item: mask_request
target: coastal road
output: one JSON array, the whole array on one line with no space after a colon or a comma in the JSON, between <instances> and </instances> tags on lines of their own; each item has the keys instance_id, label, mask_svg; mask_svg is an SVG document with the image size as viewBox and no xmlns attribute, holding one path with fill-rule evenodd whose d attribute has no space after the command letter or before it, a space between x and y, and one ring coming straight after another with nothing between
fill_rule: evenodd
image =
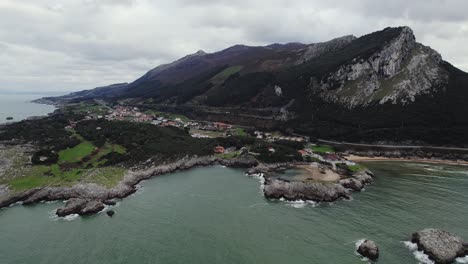
<instances>
[{"instance_id":1,"label":"coastal road","mask_svg":"<svg viewBox=\"0 0 468 264\"><path fill-rule=\"evenodd\" d=\"M389 145L367 144L355 143L345 142L341 142L328 140L318 139L319 142L327 144L336 145L361 146L359 147L375 147L393 149L427 149L455 151L467 151L468 153L468 148L452 147L429 146L407 145Z\"/></svg>"}]
</instances>

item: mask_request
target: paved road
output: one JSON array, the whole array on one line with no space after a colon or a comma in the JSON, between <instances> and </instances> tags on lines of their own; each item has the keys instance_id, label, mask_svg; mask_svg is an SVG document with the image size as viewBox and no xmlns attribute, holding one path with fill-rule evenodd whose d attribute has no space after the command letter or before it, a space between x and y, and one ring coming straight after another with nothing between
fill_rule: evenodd
<instances>
[{"instance_id":1,"label":"paved road","mask_svg":"<svg viewBox=\"0 0 468 264\"><path fill-rule=\"evenodd\" d=\"M464 151L468 151L468 148L451 147L429 146L407 145L388 145L366 144L354 143L346 142L342 142L334 141L319 139L318 141L322 143L330 144L335 145L347 145L352 146L373 147L385 148L394 149L422 149L422 148L426 149L445 150Z\"/></svg>"}]
</instances>

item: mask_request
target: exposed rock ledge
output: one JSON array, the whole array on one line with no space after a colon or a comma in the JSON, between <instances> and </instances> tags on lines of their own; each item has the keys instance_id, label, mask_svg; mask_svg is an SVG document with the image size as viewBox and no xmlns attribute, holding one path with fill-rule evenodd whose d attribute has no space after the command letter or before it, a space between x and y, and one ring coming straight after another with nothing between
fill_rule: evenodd
<instances>
[{"instance_id":1,"label":"exposed rock ledge","mask_svg":"<svg viewBox=\"0 0 468 264\"><path fill-rule=\"evenodd\" d=\"M56 214L61 217L72 214L86 215L96 213L104 209L104 204L110 204L109 200L116 198L124 198L136 191L136 185L143 180L156 176L180 170L184 170L199 166L207 166L216 164L220 164L231 167L252 167L258 164L256 160L251 158L240 158L229 160L225 160L214 157L195 157L191 158L185 158L175 162L137 171L129 171L118 185L110 189L94 184L78 184L71 187L46 187L33 189L18 193L10 193L0 196L0 208L9 206L20 201L25 205L37 203L43 201L68 200L63 208L58 209Z\"/></svg>"},{"instance_id":2,"label":"exposed rock ledge","mask_svg":"<svg viewBox=\"0 0 468 264\"><path fill-rule=\"evenodd\" d=\"M271 199L283 199L291 201L302 200L308 200L318 202L332 202L341 199L349 199L351 191L360 191L367 185L372 184L374 175L368 170L363 170L355 173L348 177L335 182L292 181L288 181L283 179L277 179L270 177L271 172L280 169L288 168L292 164L282 163L277 164L261 164L248 170L247 173L252 174L260 174L265 179L264 186L264 196Z\"/></svg>"},{"instance_id":3,"label":"exposed rock ledge","mask_svg":"<svg viewBox=\"0 0 468 264\"><path fill-rule=\"evenodd\" d=\"M448 264L453 263L459 257L463 257L468 255L468 245L461 238L454 235L446 231L439 230L435 229L424 229L424 230L417 232L413 234L411 242L416 243L419 249L429 256L430 259L434 260L436 264Z\"/></svg>"},{"instance_id":4,"label":"exposed rock ledge","mask_svg":"<svg viewBox=\"0 0 468 264\"><path fill-rule=\"evenodd\" d=\"M0 208L9 206L17 202L27 205L44 201L67 200L65 207L57 209L56 214L61 217L72 214L87 215L96 213L104 209L104 204L112 204L112 199L120 199L128 196L136 191L136 185L140 182L156 176L181 170L185 170L195 167L219 164L231 167L246 167L249 174L261 174L265 179L264 192L265 198L276 199L283 198L287 200L310 200L320 202L332 202L341 198L350 198L350 191L361 191L364 186L373 182L373 174L367 170L356 173L347 178L334 182L327 183L311 182L290 182L269 178L272 172L290 167L297 164L288 163L266 164L259 164L255 159L247 157L226 160L213 157L195 157L182 159L176 162L165 164L140 170L129 171L115 187L109 189L95 184L77 184L71 187L48 187L38 188L18 193L8 193L0 196Z\"/></svg>"}]
</instances>

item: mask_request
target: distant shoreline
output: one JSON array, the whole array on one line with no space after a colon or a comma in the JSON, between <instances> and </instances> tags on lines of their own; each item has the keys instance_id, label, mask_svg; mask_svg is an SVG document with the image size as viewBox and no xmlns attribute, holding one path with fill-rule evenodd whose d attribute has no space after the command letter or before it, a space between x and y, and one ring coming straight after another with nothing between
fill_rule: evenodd
<instances>
[{"instance_id":1,"label":"distant shoreline","mask_svg":"<svg viewBox=\"0 0 468 264\"><path fill-rule=\"evenodd\" d=\"M417 162L421 163L442 164L453 165L468 166L468 161L456 160L433 159L413 158L401 158L379 157L359 156L357 155L350 155L345 157L348 159L354 162L374 162L385 161L406 162Z\"/></svg>"}]
</instances>

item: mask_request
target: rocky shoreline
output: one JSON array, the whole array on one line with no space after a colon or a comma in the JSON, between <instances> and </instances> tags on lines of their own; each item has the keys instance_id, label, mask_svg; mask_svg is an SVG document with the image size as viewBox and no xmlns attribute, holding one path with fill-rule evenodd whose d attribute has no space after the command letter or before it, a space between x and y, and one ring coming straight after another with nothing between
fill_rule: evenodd
<instances>
[{"instance_id":1,"label":"rocky shoreline","mask_svg":"<svg viewBox=\"0 0 468 264\"><path fill-rule=\"evenodd\" d=\"M103 210L105 205L114 204L113 199L122 199L136 192L138 183L156 176L197 167L203 167L218 164L230 167L237 167L248 168L246 173L250 175L260 175L264 178L263 194L267 199L304 200L309 200L317 202L331 202L341 199L350 199L350 191L361 191L364 186L373 182L373 174L367 170L352 174L350 177L331 183L309 182L290 182L269 177L277 171L293 167L300 163L288 163L260 164L253 157L241 157L234 159L222 159L212 156L208 157L200 157L184 158L178 161L148 168L128 171L122 180L115 186L109 189L92 183L84 184L77 184L71 187L47 187L37 188L17 193L12 193L5 189L0 197L0 208L7 207L13 204L18 203L29 205L44 201L67 200L64 207L57 209L56 214L61 217L72 214L87 215L94 214Z\"/></svg>"},{"instance_id":2,"label":"rocky shoreline","mask_svg":"<svg viewBox=\"0 0 468 264\"><path fill-rule=\"evenodd\" d=\"M104 205L112 203L112 199L122 199L136 192L138 183L156 176L197 167L208 166L218 164L231 167L250 167L255 166L259 163L253 158L221 159L214 157L194 157L190 158L184 158L175 162L161 165L142 170L134 171L129 171L119 183L114 187L109 189L95 184L78 184L71 187L49 187L37 188L17 193L5 193L0 199L0 208L7 207L16 203L21 203L24 205L29 205L44 201L68 200L64 207L57 210L57 215L62 217L67 215L74 214L85 215L94 214L104 209Z\"/></svg>"},{"instance_id":3,"label":"rocky shoreline","mask_svg":"<svg viewBox=\"0 0 468 264\"><path fill-rule=\"evenodd\" d=\"M370 184L373 182L374 174L368 170L363 170L352 174L348 177L335 182L294 181L290 181L271 177L272 173L276 170L290 168L293 164L283 164L261 164L248 170L247 173L253 175L261 175L264 179L264 197L271 199L284 199L290 201L295 201L300 200L304 201L325 202L333 202L339 199L351 199L351 192L357 192L362 190L365 186Z\"/></svg>"}]
</instances>

